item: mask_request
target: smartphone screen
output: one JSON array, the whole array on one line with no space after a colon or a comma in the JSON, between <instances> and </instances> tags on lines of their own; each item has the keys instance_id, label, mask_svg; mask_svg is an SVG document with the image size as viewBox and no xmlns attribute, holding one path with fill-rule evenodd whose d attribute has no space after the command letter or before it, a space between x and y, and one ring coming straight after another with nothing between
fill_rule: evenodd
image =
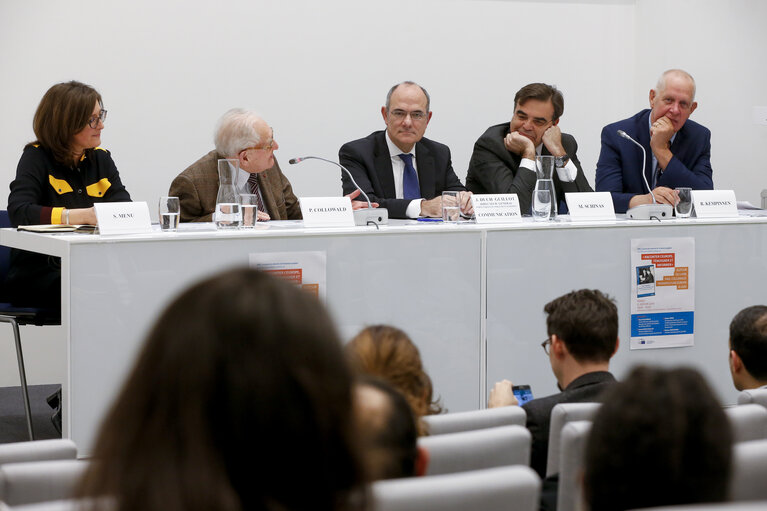
<instances>
[{"instance_id":1,"label":"smartphone screen","mask_svg":"<svg viewBox=\"0 0 767 511\"><path fill-rule=\"evenodd\" d=\"M512 388L514 396L516 397L520 405L522 405L529 401L533 399L533 395L531 389L529 385L514 385Z\"/></svg>"}]
</instances>

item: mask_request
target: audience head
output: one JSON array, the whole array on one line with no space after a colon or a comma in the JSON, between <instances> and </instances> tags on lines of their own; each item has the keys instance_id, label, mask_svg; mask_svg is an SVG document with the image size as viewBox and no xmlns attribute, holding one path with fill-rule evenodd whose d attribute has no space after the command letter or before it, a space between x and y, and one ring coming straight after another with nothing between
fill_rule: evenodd
<instances>
[{"instance_id":1,"label":"audience head","mask_svg":"<svg viewBox=\"0 0 767 511\"><path fill-rule=\"evenodd\" d=\"M394 85L388 92L385 106L380 110L386 125L389 138L402 152L411 152L414 146L423 136L432 114L430 110L430 97L425 88L412 81L407 81Z\"/></svg>"},{"instance_id":2,"label":"audience head","mask_svg":"<svg viewBox=\"0 0 767 511\"><path fill-rule=\"evenodd\" d=\"M531 83L521 88L516 94L514 100L514 112L510 124L510 131L518 133L527 137L537 146L542 143L543 134L553 125L557 125L564 109L564 100L562 94L556 87L542 83Z\"/></svg>"},{"instance_id":3,"label":"audience head","mask_svg":"<svg viewBox=\"0 0 767 511\"><path fill-rule=\"evenodd\" d=\"M756 305L744 309L737 314L730 323L730 367L734 385L739 390L753 389L767 384L767 306L761 305Z\"/></svg>"},{"instance_id":4,"label":"audience head","mask_svg":"<svg viewBox=\"0 0 767 511\"><path fill-rule=\"evenodd\" d=\"M595 418L585 449L584 497L591 511L617 511L650 507L721 501L726 499L731 461L732 435L729 422L719 403L705 380L697 371L687 368L670 369L638 367L623 381L610 388Z\"/></svg>"},{"instance_id":5,"label":"audience head","mask_svg":"<svg viewBox=\"0 0 767 511\"><path fill-rule=\"evenodd\" d=\"M432 381L424 369L418 349L405 332L397 328L384 325L366 327L346 346L346 350L354 367L361 373L368 374L385 380L404 395L411 407L417 419L425 415L436 414L442 411L438 402L432 400ZM419 434L425 434L424 425L419 421Z\"/></svg>"},{"instance_id":6,"label":"audience head","mask_svg":"<svg viewBox=\"0 0 767 511\"><path fill-rule=\"evenodd\" d=\"M33 129L37 139L33 144L39 145L50 152L56 161L71 166L74 158L79 158L84 152L100 145L100 133L104 126L103 122L106 116L103 106L101 95L91 86L75 81L70 81L52 86L44 95L36 111L33 121Z\"/></svg>"},{"instance_id":7,"label":"audience head","mask_svg":"<svg viewBox=\"0 0 767 511\"><path fill-rule=\"evenodd\" d=\"M226 112L218 121L215 132L214 140L217 153L222 157L239 160L241 168L250 173L262 172L274 166L274 151L280 147L275 140L273 130L256 112L239 108L235 108Z\"/></svg>"},{"instance_id":8,"label":"audience head","mask_svg":"<svg viewBox=\"0 0 767 511\"><path fill-rule=\"evenodd\" d=\"M360 508L365 498L358 491L365 475L354 435L351 374L329 315L316 298L287 283L252 269L234 269L209 278L186 290L168 306L154 325L127 381L103 423L93 454L96 463L85 477L79 495L115 497L121 509L221 509L332 510Z\"/></svg>"},{"instance_id":9,"label":"audience head","mask_svg":"<svg viewBox=\"0 0 767 511\"><path fill-rule=\"evenodd\" d=\"M689 117L697 107L695 100L696 86L694 79L689 73L680 69L671 69L664 72L659 79L655 88L650 90L649 96L651 111L651 123L662 117L667 117L673 126L674 132L679 131Z\"/></svg>"},{"instance_id":10,"label":"audience head","mask_svg":"<svg viewBox=\"0 0 767 511\"><path fill-rule=\"evenodd\" d=\"M355 386L355 415L358 434L361 441L362 452L367 466L367 473L370 481L424 475L427 461L425 451L417 447L418 435L415 416L409 404L402 394L384 381L368 375L361 375Z\"/></svg>"}]
</instances>

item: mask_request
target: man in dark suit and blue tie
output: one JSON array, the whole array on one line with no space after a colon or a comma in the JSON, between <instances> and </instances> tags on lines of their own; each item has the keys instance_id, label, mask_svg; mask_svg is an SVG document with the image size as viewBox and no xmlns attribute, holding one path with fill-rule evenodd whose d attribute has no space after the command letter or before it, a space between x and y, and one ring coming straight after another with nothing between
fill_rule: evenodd
<instances>
[{"instance_id":1,"label":"man in dark suit and blue tie","mask_svg":"<svg viewBox=\"0 0 767 511\"><path fill-rule=\"evenodd\" d=\"M656 86L649 94L650 108L642 111L632 117L606 126L601 133L601 150L596 171L596 191L611 191L616 213L623 213L633 206L652 203L653 199L642 177L642 151L634 144L618 135L618 130L624 131L645 148L647 155L644 172L657 202L673 205L678 201L675 187L689 187L695 189L713 189L712 172L710 160L710 130L688 118L698 106L695 100L696 87L694 79L687 72L677 69L672 69L663 73Z\"/></svg>"},{"instance_id":2,"label":"man in dark suit and blue tie","mask_svg":"<svg viewBox=\"0 0 767 511\"><path fill-rule=\"evenodd\" d=\"M469 193L461 183L452 168L450 151L447 146L423 137L424 133L432 115L429 96L426 90L414 82L406 81L392 87L387 95L386 104L381 110L386 126L386 131L377 131L366 137L344 144L339 151L339 160L350 172L360 187L371 199L388 209L390 218L442 217L441 196L443 191L460 191L461 211L466 214L473 214ZM342 182L344 194L352 193L355 189L350 179L342 172Z\"/></svg>"}]
</instances>

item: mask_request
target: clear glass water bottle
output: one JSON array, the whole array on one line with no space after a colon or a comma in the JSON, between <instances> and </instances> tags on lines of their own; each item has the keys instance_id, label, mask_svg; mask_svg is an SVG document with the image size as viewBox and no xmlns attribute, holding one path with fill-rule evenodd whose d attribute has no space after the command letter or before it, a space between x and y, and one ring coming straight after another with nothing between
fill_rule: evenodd
<instances>
[{"instance_id":1,"label":"clear glass water bottle","mask_svg":"<svg viewBox=\"0 0 767 511\"><path fill-rule=\"evenodd\" d=\"M242 217L240 199L235 186L238 173L239 173L239 159L218 159L218 165L219 185L213 219L218 229L224 229L239 228L242 222Z\"/></svg>"}]
</instances>

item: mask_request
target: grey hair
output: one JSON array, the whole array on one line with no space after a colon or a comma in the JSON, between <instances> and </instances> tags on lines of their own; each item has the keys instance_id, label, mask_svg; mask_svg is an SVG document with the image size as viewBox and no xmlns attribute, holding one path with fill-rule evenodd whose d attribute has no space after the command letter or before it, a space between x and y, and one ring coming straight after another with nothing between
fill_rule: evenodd
<instances>
[{"instance_id":1,"label":"grey hair","mask_svg":"<svg viewBox=\"0 0 767 511\"><path fill-rule=\"evenodd\" d=\"M386 99L385 107L388 114L390 107L390 103L391 97L393 93L399 86L404 85L412 85L417 86L421 89L425 96L427 101L426 104L426 112L429 113L430 103L430 96L424 87L412 81L403 81L391 87L387 94Z\"/></svg>"},{"instance_id":2,"label":"grey hair","mask_svg":"<svg viewBox=\"0 0 767 511\"><path fill-rule=\"evenodd\" d=\"M228 157L234 157L242 150L259 144L261 140L260 135L256 129L255 124L263 119L256 112L240 108L233 108L222 115L216 126L214 137L214 141L216 149L220 156Z\"/></svg>"},{"instance_id":3,"label":"grey hair","mask_svg":"<svg viewBox=\"0 0 767 511\"><path fill-rule=\"evenodd\" d=\"M668 75L673 74L689 80L692 84L692 96L691 101L695 101L696 88L696 84L694 78L687 72L683 70L679 69L669 69L664 72L660 77L656 85L655 92L659 93L665 90L666 86L666 80Z\"/></svg>"}]
</instances>

